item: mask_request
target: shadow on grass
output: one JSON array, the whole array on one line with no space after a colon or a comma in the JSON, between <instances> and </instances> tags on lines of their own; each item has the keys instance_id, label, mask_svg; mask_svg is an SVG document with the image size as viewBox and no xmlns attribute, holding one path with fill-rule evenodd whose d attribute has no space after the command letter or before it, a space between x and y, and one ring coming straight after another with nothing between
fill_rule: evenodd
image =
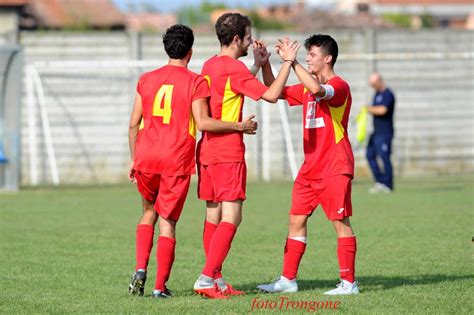
<instances>
[{"instance_id":1,"label":"shadow on grass","mask_svg":"<svg viewBox=\"0 0 474 315\"><path fill-rule=\"evenodd\" d=\"M423 275L402 277L402 276L389 277L385 276L365 276L357 277L360 287L365 292L391 289L406 286L429 285L446 282L453 282L474 280L474 275L454 275L432 274L427 274ZM299 291L324 290L328 290L334 287L338 283L338 279L330 280L308 280L304 279L298 281ZM261 294L261 292L256 289L257 284L268 283L263 281L258 283L246 283L235 287L242 290L249 294Z\"/></svg>"}]
</instances>

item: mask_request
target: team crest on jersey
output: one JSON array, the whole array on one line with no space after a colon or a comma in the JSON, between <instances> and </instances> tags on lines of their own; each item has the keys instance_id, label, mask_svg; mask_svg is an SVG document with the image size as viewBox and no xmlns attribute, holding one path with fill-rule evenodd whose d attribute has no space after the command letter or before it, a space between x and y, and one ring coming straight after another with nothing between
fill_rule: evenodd
<instances>
[{"instance_id":1,"label":"team crest on jersey","mask_svg":"<svg viewBox=\"0 0 474 315\"><path fill-rule=\"evenodd\" d=\"M325 125L323 117L316 117L316 108L317 102L315 101L311 101L313 102L308 102L307 107L306 119L305 128L307 129L311 129L325 127Z\"/></svg>"}]
</instances>

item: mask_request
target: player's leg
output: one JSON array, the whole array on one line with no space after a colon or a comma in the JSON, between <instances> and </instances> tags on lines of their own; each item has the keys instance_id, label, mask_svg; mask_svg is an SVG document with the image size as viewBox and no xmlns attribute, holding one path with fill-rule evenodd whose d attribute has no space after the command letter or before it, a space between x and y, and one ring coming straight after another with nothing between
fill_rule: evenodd
<instances>
[{"instance_id":1,"label":"player's leg","mask_svg":"<svg viewBox=\"0 0 474 315\"><path fill-rule=\"evenodd\" d=\"M307 221L318 203L317 196L320 189L317 184L313 185L311 181L305 179L300 176L298 176L294 183L292 197L292 206L290 212L288 234L284 250L283 268L281 276L274 282L267 284L258 285L257 288L265 292L275 292L292 293L298 291L298 286L296 281L298 269L306 248L307 234Z\"/></svg>"},{"instance_id":2,"label":"player's leg","mask_svg":"<svg viewBox=\"0 0 474 315\"><path fill-rule=\"evenodd\" d=\"M175 258L175 246L176 248L175 231L176 221L160 217L159 222L160 235L157 244L157 271L155 285L152 296L154 297L165 298L171 297L171 293L166 286L166 282L168 281Z\"/></svg>"},{"instance_id":3,"label":"player's leg","mask_svg":"<svg viewBox=\"0 0 474 315\"><path fill-rule=\"evenodd\" d=\"M215 298L214 295L215 279L218 279L216 275L217 275L229 251L238 226L242 219L242 200L235 200L237 201L226 202L222 202L222 219L217 228L211 240L205 266L200 276L194 286L195 292L205 295L211 298ZM244 293L233 289L229 284L225 283L220 284L224 287L221 289L222 293L228 292L235 295Z\"/></svg>"},{"instance_id":4,"label":"player's leg","mask_svg":"<svg viewBox=\"0 0 474 315\"><path fill-rule=\"evenodd\" d=\"M221 220L222 215L221 210L222 207L220 202L206 201L206 218L204 223L203 236L203 246L205 253L206 258L207 258L209 250L210 243L215 232ZM216 273L216 279L222 279L221 269Z\"/></svg>"},{"instance_id":5,"label":"player's leg","mask_svg":"<svg viewBox=\"0 0 474 315\"><path fill-rule=\"evenodd\" d=\"M142 202L143 212L136 229L136 263L135 272L132 276L129 286L129 293L141 296L144 294L144 290L147 274L147 268L151 251L152 250L155 226L157 219L157 215L154 209L154 200L156 200L156 196L157 186L156 179L154 174L145 174L138 172L134 175L137 180L137 187L142 197Z\"/></svg>"},{"instance_id":6,"label":"player's leg","mask_svg":"<svg viewBox=\"0 0 474 315\"><path fill-rule=\"evenodd\" d=\"M172 296L166 285L171 272L175 257L175 249L176 245L175 232L176 223L181 215L189 188L190 182L190 176L169 176L161 175L159 195L155 204L155 209L159 216L160 235L158 241L156 254L157 260L157 273L155 285L152 296L158 298L168 298Z\"/></svg>"},{"instance_id":7,"label":"player's leg","mask_svg":"<svg viewBox=\"0 0 474 315\"><path fill-rule=\"evenodd\" d=\"M198 165L198 198L202 200L206 200L206 217L204 221L203 234L203 248L205 253L205 257L207 257L209 249L209 245L218 225L221 220L221 202L214 202L215 196L215 191L214 193L213 183L209 169L209 166L205 165ZM218 278L222 278L220 271L217 276Z\"/></svg>"},{"instance_id":8,"label":"player's leg","mask_svg":"<svg viewBox=\"0 0 474 315\"><path fill-rule=\"evenodd\" d=\"M323 208L329 220L331 220L337 235L337 255L339 266L341 283L334 289L324 293L328 295L351 294L355 294L359 293L357 282L355 280L355 260L357 248L356 238L353 232L349 217L352 215L351 190L352 190L351 179L347 176L340 175L326 179L326 188L323 201Z\"/></svg>"},{"instance_id":9,"label":"player's leg","mask_svg":"<svg viewBox=\"0 0 474 315\"><path fill-rule=\"evenodd\" d=\"M298 269L306 248L307 222L309 216L305 215L289 215L289 227L288 236L286 240L284 251L283 266L281 276L271 283L259 285L256 288L262 291L270 293L293 293L298 291L298 286L296 281Z\"/></svg>"},{"instance_id":10,"label":"player's leg","mask_svg":"<svg viewBox=\"0 0 474 315\"><path fill-rule=\"evenodd\" d=\"M146 271L148 264L151 251L153 245L154 231L158 216L153 206L154 204L150 201L147 200L142 197L143 212L139 222L137 226L136 235L136 271L141 270Z\"/></svg>"},{"instance_id":11,"label":"player's leg","mask_svg":"<svg viewBox=\"0 0 474 315\"><path fill-rule=\"evenodd\" d=\"M221 163L208 166L207 170L211 179L214 195L214 201L221 202L221 219L213 235L209 244L209 249L204 270L194 287L196 292L202 294L198 291L202 288L208 289L211 285L211 277L213 281L224 294L231 295L243 294L243 292L233 289L231 285L224 281L220 272L222 267L222 263L230 249L231 243L242 218L242 203L246 198L245 192L246 188L246 173L247 171L245 162L238 162L234 163Z\"/></svg>"}]
</instances>

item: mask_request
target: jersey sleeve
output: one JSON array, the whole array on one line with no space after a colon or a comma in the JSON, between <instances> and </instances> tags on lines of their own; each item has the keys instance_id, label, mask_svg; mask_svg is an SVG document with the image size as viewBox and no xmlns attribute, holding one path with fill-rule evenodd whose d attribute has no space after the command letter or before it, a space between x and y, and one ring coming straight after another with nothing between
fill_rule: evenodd
<instances>
[{"instance_id":1,"label":"jersey sleeve","mask_svg":"<svg viewBox=\"0 0 474 315\"><path fill-rule=\"evenodd\" d=\"M231 80L232 88L237 92L253 99L254 100L259 100L262 96L268 89L268 87L258 80L246 67L242 62L235 70L234 74Z\"/></svg>"},{"instance_id":2,"label":"jersey sleeve","mask_svg":"<svg viewBox=\"0 0 474 315\"><path fill-rule=\"evenodd\" d=\"M324 98L331 107L338 107L343 106L350 92L349 87L344 81L340 80L332 80L334 81L330 81L325 84L326 88L326 91L328 91L328 87L332 91L329 93L333 96L329 97L331 95L326 95Z\"/></svg>"},{"instance_id":3,"label":"jersey sleeve","mask_svg":"<svg viewBox=\"0 0 474 315\"><path fill-rule=\"evenodd\" d=\"M282 94L283 98L288 101L289 105L291 106L298 105L302 105L303 101L304 93L304 88L303 84L296 84L298 85L287 86L283 89Z\"/></svg>"},{"instance_id":4,"label":"jersey sleeve","mask_svg":"<svg viewBox=\"0 0 474 315\"><path fill-rule=\"evenodd\" d=\"M208 84L204 77L200 76L198 76L195 81L193 95L192 101L194 101L201 98L205 98L210 97L210 92Z\"/></svg>"}]
</instances>

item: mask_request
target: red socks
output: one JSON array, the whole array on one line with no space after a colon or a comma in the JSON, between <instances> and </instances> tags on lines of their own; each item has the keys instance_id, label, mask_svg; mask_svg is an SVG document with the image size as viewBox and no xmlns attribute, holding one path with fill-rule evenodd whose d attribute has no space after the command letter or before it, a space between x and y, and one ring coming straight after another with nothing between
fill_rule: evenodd
<instances>
[{"instance_id":1,"label":"red socks","mask_svg":"<svg viewBox=\"0 0 474 315\"><path fill-rule=\"evenodd\" d=\"M213 278L214 279L219 278L215 276L220 272L222 264L226 257L230 249L232 241L235 235L237 228L235 225L227 222L220 222L210 242L205 266L202 272L205 275Z\"/></svg>"},{"instance_id":2,"label":"red socks","mask_svg":"<svg viewBox=\"0 0 474 315\"><path fill-rule=\"evenodd\" d=\"M344 237L338 238L338 242L337 253L340 269L340 278L347 281L353 283L355 279L355 259L357 248L355 235L350 237Z\"/></svg>"},{"instance_id":3,"label":"red socks","mask_svg":"<svg viewBox=\"0 0 474 315\"><path fill-rule=\"evenodd\" d=\"M157 273L155 285L155 289L164 292L166 289L166 285L165 285L169 278L171 271L172 266L175 258L175 251L176 239L167 237L161 235L158 240L157 253Z\"/></svg>"},{"instance_id":4,"label":"red socks","mask_svg":"<svg viewBox=\"0 0 474 315\"><path fill-rule=\"evenodd\" d=\"M218 226L217 224L214 224L206 220L204 224L203 237L203 245L205 253L206 259L208 254L209 250L210 243L215 232ZM221 271L222 267L221 265L215 275L216 280L217 279L222 278L222 274Z\"/></svg>"},{"instance_id":5,"label":"red socks","mask_svg":"<svg viewBox=\"0 0 474 315\"><path fill-rule=\"evenodd\" d=\"M300 263L306 248L306 244L303 242L288 238L287 239L284 252L284 256L283 269L282 275L288 279L292 280L296 278L299 266Z\"/></svg>"},{"instance_id":6,"label":"red socks","mask_svg":"<svg viewBox=\"0 0 474 315\"><path fill-rule=\"evenodd\" d=\"M204 223L203 238L203 245L206 257L209 251L209 248L212 237L218 226L218 225L212 223L206 220Z\"/></svg>"},{"instance_id":7,"label":"red socks","mask_svg":"<svg viewBox=\"0 0 474 315\"><path fill-rule=\"evenodd\" d=\"M142 224L138 224L136 232L136 266L135 270L143 269L146 270L148 265L151 250L153 245L154 229L154 225Z\"/></svg>"}]
</instances>

